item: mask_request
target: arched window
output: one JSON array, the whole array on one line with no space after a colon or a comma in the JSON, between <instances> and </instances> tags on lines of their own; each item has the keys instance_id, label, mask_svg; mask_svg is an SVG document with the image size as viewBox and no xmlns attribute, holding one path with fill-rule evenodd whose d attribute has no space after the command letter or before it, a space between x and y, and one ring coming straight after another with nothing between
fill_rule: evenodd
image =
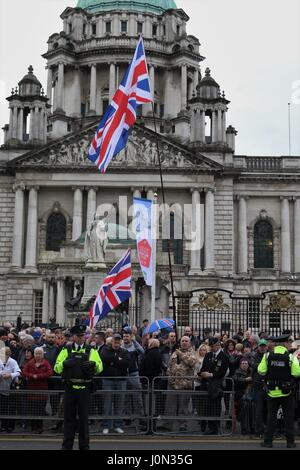
<instances>
[{"instance_id":1,"label":"arched window","mask_svg":"<svg viewBox=\"0 0 300 470\"><path fill-rule=\"evenodd\" d=\"M62 242L66 240L66 220L63 214L54 212L50 215L47 222L46 246L46 251L59 251L61 246Z\"/></svg>"},{"instance_id":2,"label":"arched window","mask_svg":"<svg viewBox=\"0 0 300 470\"><path fill-rule=\"evenodd\" d=\"M254 268L274 268L274 253L273 230L272 225L268 221L262 220L256 223L254 227Z\"/></svg>"}]
</instances>

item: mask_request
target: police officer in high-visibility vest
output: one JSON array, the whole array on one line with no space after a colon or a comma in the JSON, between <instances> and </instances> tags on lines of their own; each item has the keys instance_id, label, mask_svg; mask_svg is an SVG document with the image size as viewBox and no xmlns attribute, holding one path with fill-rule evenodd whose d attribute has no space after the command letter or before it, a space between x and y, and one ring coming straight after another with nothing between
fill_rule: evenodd
<instances>
[{"instance_id":1,"label":"police officer in high-visibility vest","mask_svg":"<svg viewBox=\"0 0 300 470\"><path fill-rule=\"evenodd\" d=\"M265 386L267 393L267 406L268 410L267 425L264 436L264 441L261 443L262 447L273 448L273 437L276 429L277 419L277 414L280 404L282 407L285 426L285 431L287 442L287 447L292 448L296 447L294 435L295 405L295 378L300 377L300 366L298 360L289 353L289 339L290 335L283 335L279 337L272 338L275 344L274 350L264 355L258 367L258 373L265 377Z\"/></svg>"},{"instance_id":2,"label":"police officer in high-visibility vest","mask_svg":"<svg viewBox=\"0 0 300 470\"><path fill-rule=\"evenodd\" d=\"M54 369L57 374L62 375L65 385L64 412L64 438L62 446L62 450L72 450L76 431L76 422L78 413L79 425L79 450L89 450L89 428L88 417L89 403L93 376L102 372L103 368L102 362L97 351L90 346L85 344L84 335L87 328L83 325L77 325L69 330L73 337L73 343L64 347L58 357Z\"/></svg>"}]
</instances>

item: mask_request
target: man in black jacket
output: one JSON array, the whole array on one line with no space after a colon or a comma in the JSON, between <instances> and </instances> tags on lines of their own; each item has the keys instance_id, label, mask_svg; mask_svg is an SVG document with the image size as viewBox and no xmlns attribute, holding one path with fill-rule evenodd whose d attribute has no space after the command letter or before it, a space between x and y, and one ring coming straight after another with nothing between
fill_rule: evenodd
<instances>
[{"instance_id":1,"label":"man in black jacket","mask_svg":"<svg viewBox=\"0 0 300 470\"><path fill-rule=\"evenodd\" d=\"M203 405L199 408L202 410L203 416L220 416L221 412L222 387L222 383L229 366L229 360L226 354L222 351L219 338L210 338L209 345L212 349L212 352L206 354L201 371L201 390L208 392L208 398L201 400ZM218 421L208 421L208 430L203 433L206 435L213 435L218 434Z\"/></svg>"},{"instance_id":2,"label":"man in black jacket","mask_svg":"<svg viewBox=\"0 0 300 470\"><path fill-rule=\"evenodd\" d=\"M128 374L128 369L130 362L129 354L127 350L121 347L121 335L117 333L113 335L112 343L102 348L100 354L104 366L103 377L102 390L107 391L104 395L104 415L106 416L121 415L123 411L126 386L126 377ZM119 434L123 434L124 432L122 428L123 424L123 420L119 419L113 420L103 419L103 434L108 434L112 427ZM113 390L120 391L124 391L124 393L112 394Z\"/></svg>"},{"instance_id":3,"label":"man in black jacket","mask_svg":"<svg viewBox=\"0 0 300 470\"><path fill-rule=\"evenodd\" d=\"M255 407L255 437L260 438L264 433L264 427L265 429L264 421L266 421L266 417L267 399L266 393L264 389L264 377L259 374L257 370L260 363L264 355L267 351L268 345L268 341L265 339L261 339L258 344L256 352L253 358L252 369L253 386L252 387L254 393Z\"/></svg>"}]
</instances>

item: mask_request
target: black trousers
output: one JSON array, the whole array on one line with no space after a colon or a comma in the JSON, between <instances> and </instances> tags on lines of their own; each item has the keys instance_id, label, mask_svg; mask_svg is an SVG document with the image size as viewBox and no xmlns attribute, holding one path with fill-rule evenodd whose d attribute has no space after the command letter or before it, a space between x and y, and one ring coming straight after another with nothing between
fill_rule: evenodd
<instances>
[{"instance_id":1,"label":"black trousers","mask_svg":"<svg viewBox=\"0 0 300 470\"><path fill-rule=\"evenodd\" d=\"M267 420L267 424L264 436L264 441L267 443L272 443L274 434L276 430L277 420L277 414L280 404L282 407L283 412L285 427L285 432L286 438L288 443L294 443L294 431L295 409L295 398L293 394L286 397L273 398L267 397L267 407L268 413Z\"/></svg>"},{"instance_id":2,"label":"black trousers","mask_svg":"<svg viewBox=\"0 0 300 470\"><path fill-rule=\"evenodd\" d=\"M88 416L90 397L90 393L89 389L76 389L72 388L65 391L64 406L64 438L62 448L65 450L72 450L73 448L74 441L77 428L77 416L78 414L79 426L79 450L89 450L89 427Z\"/></svg>"}]
</instances>

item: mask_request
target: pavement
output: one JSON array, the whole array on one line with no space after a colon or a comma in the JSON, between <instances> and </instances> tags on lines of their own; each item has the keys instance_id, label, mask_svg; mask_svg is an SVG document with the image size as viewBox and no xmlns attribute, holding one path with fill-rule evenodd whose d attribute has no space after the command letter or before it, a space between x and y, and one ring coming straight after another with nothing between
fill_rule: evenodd
<instances>
[{"instance_id":1,"label":"pavement","mask_svg":"<svg viewBox=\"0 0 300 470\"><path fill-rule=\"evenodd\" d=\"M146 451L174 451L178 452L183 451L212 450L269 450L260 447L260 440L256 440L247 438L232 437L228 438L220 437L184 437L178 436L174 437L154 436L147 436L127 438L108 437L91 437L91 450L104 450L113 452L137 450ZM62 439L61 437L21 436L14 435L10 436L0 436L0 450L60 450ZM275 440L273 450L286 450L286 443L284 439ZM77 439L74 449L78 449ZM299 451L300 445L300 440L297 441Z\"/></svg>"}]
</instances>

